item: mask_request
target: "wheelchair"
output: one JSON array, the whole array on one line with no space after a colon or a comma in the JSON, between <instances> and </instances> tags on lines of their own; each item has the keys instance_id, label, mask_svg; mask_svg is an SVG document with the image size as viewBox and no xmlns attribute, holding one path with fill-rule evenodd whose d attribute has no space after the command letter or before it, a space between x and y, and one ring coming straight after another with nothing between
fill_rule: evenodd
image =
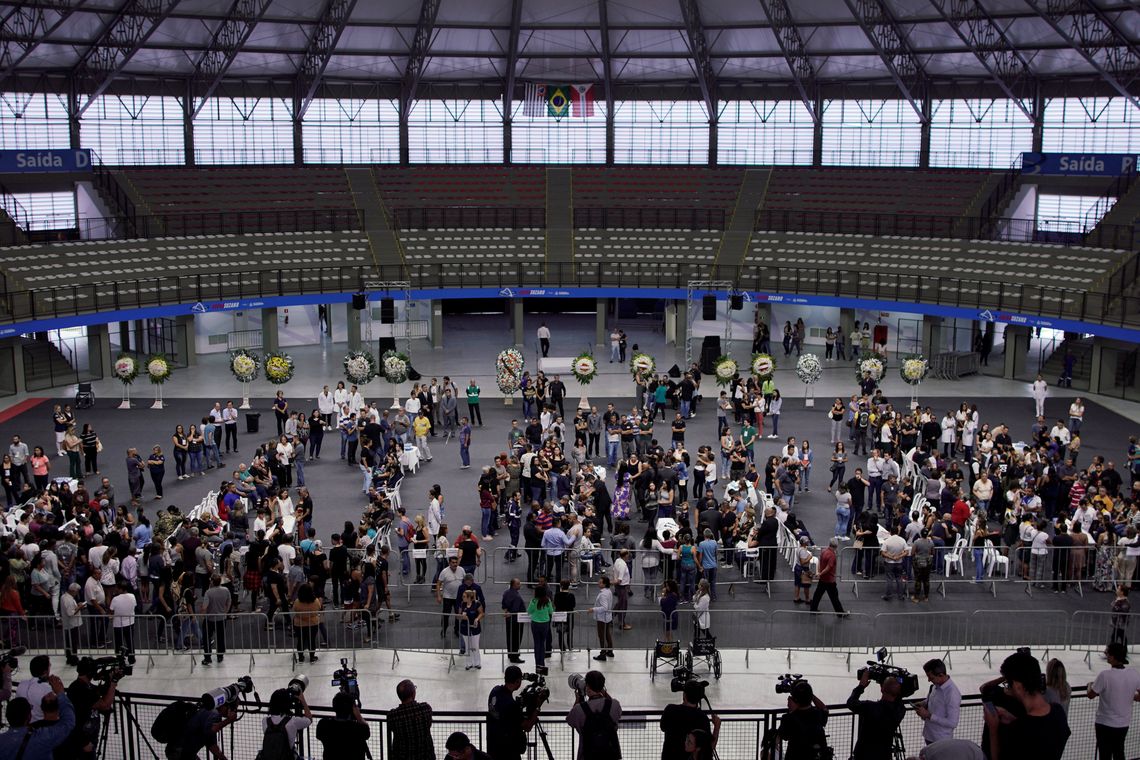
<instances>
[{"instance_id":1,"label":"wheelchair","mask_svg":"<svg viewBox=\"0 0 1140 760\"><path fill-rule=\"evenodd\" d=\"M669 641L656 639L652 655L652 660L650 669L651 681L655 680L658 670L664 666L668 666L668 671L671 677L673 673L673 669L679 667L682 662L682 652L681 643L675 640Z\"/></svg>"},{"instance_id":2,"label":"wheelchair","mask_svg":"<svg viewBox=\"0 0 1140 760\"><path fill-rule=\"evenodd\" d=\"M92 383L79 383L75 396L74 403L75 409L88 409L93 408L95 401L95 396L92 387Z\"/></svg>"},{"instance_id":3,"label":"wheelchair","mask_svg":"<svg viewBox=\"0 0 1140 760\"><path fill-rule=\"evenodd\" d=\"M696 660L702 661L709 669L717 680L721 679L722 665L721 655L716 646L716 638L711 635L706 635L698 626L694 617L694 628L693 635L684 654L684 666L691 671Z\"/></svg>"}]
</instances>

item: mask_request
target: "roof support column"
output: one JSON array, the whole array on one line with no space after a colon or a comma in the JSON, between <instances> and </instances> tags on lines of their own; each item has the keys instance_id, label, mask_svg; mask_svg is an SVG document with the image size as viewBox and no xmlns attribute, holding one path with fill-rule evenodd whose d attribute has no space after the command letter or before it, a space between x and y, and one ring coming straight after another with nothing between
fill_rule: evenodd
<instances>
[{"instance_id":1,"label":"roof support column","mask_svg":"<svg viewBox=\"0 0 1140 760\"><path fill-rule=\"evenodd\" d=\"M931 130L932 99L928 89L923 94L921 100L921 106L923 115L920 126L920 144L919 167L925 169L930 167Z\"/></svg>"},{"instance_id":2,"label":"roof support column","mask_svg":"<svg viewBox=\"0 0 1140 760\"><path fill-rule=\"evenodd\" d=\"M814 112L816 116L813 126L813 136L812 165L818 167L822 165L823 140L822 113L823 115L823 98L818 89L814 95L815 108Z\"/></svg>"},{"instance_id":3,"label":"roof support column","mask_svg":"<svg viewBox=\"0 0 1140 760\"><path fill-rule=\"evenodd\" d=\"M1035 89L1032 106L1033 116L1033 125L1032 152L1043 152L1044 113L1045 109L1046 101L1039 82Z\"/></svg>"},{"instance_id":4,"label":"roof support column","mask_svg":"<svg viewBox=\"0 0 1140 760\"><path fill-rule=\"evenodd\" d=\"M302 165L304 161L303 138L303 114L312 98L305 98L300 91L299 86L295 86L294 91L292 105L293 116L292 123L293 161L294 165Z\"/></svg>"},{"instance_id":5,"label":"roof support column","mask_svg":"<svg viewBox=\"0 0 1140 760\"><path fill-rule=\"evenodd\" d=\"M195 157L194 124L195 104L193 84L192 79L187 79L185 91L182 104L183 120L184 164L191 167L195 165L196 161Z\"/></svg>"}]
</instances>

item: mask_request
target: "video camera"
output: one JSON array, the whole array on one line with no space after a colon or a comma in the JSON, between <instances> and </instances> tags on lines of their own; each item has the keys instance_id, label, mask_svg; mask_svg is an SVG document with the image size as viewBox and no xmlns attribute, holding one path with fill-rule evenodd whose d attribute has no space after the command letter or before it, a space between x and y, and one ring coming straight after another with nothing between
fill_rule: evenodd
<instances>
[{"instance_id":1,"label":"video camera","mask_svg":"<svg viewBox=\"0 0 1140 760\"><path fill-rule=\"evenodd\" d=\"M550 693L544 676L533 673L523 673L522 678L530 683L520 691L518 698L518 703L525 717L529 717L539 711L542 705L549 699Z\"/></svg>"},{"instance_id":2,"label":"video camera","mask_svg":"<svg viewBox=\"0 0 1140 760\"><path fill-rule=\"evenodd\" d=\"M867 661L867 667L858 669L857 674L860 680L866 672L870 680L882 685L888 678L897 680L901 688L900 698L905 699L917 692L919 688L919 681L918 676L901 667L885 664L890 655L884 646L876 651L876 661Z\"/></svg>"},{"instance_id":3,"label":"video camera","mask_svg":"<svg viewBox=\"0 0 1140 760\"><path fill-rule=\"evenodd\" d=\"M107 682L112 681L119 681L122 677L133 675L133 667L124 655L105 656L98 658L83 658L77 667L77 672L89 674L92 680Z\"/></svg>"},{"instance_id":4,"label":"video camera","mask_svg":"<svg viewBox=\"0 0 1140 760\"><path fill-rule=\"evenodd\" d=\"M14 673L18 668L18 656L23 655L26 651L26 647L18 646L7 650L0 652L0 667L7 664Z\"/></svg>"},{"instance_id":5,"label":"video camera","mask_svg":"<svg viewBox=\"0 0 1140 760\"><path fill-rule=\"evenodd\" d=\"M673 676L670 682L670 686L671 692L682 692L691 683L697 684L700 688L700 695L698 701L706 699L705 693L705 689L710 683L706 680L697 680L691 668L682 665L673 668Z\"/></svg>"},{"instance_id":6,"label":"video camera","mask_svg":"<svg viewBox=\"0 0 1140 760\"><path fill-rule=\"evenodd\" d=\"M339 692L349 694L358 705L360 702L360 696L358 684L358 675L356 670L348 667L348 662L347 658L341 658L340 663L340 669L336 670L332 677L331 685L338 688Z\"/></svg>"},{"instance_id":7,"label":"video camera","mask_svg":"<svg viewBox=\"0 0 1140 760\"><path fill-rule=\"evenodd\" d=\"M776 694L790 694L795 684L806 681L801 674L793 674L788 673L778 676L775 690Z\"/></svg>"},{"instance_id":8,"label":"video camera","mask_svg":"<svg viewBox=\"0 0 1140 760\"><path fill-rule=\"evenodd\" d=\"M206 692L202 696L203 702L209 701L216 710L226 704L235 704L244 696L254 691L254 687L251 677L247 675L239 679L235 683L222 687L216 688Z\"/></svg>"}]
</instances>

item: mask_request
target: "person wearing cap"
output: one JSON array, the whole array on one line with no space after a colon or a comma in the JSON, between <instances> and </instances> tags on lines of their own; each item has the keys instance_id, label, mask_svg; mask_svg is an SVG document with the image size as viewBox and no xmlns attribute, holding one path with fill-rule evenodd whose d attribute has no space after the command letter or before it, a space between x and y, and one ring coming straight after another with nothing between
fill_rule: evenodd
<instances>
[{"instance_id":1,"label":"person wearing cap","mask_svg":"<svg viewBox=\"0 0 1140 760\"><path fill-rule=\"evenodd\" d=\"M1098 674L1094 681L1087 689L1087 698L1099 700L1094 724L1098 757L1104 760L1125 760L1125 741L1132 718L1132 702L1140 702L1140 672L1126 667L1129 663L1126 645L1120 642L1113 642L1106 647L1105 656L1110 668Z\"/></svg>"},{"instance_id":2,"label":"person wearing cap","mask_svg":"<svg viewBox=\"0 0 1140 760\"><path fill-rule=\"evenodd\" d=\"M445 747L448 751L446 757L449 760L491 760L490 756L474 747L467 735L461 732L455 732L450 735L446 741Z\"/></svg>"},{"instance_id":3,"label":"person wearing cap","mask_svg":"<svg viewBox=\"0 0 1140 760\"><path fill-rule=\"evenodd\" d=\"M1033 758L1037 760L1060 760L1071 733L1063 706L1047 701L1040 665L1036 657L1027 651L1019 651L1005 659L1000 668L1001 677L982 685L980 689L984 700L991 705L983 710L985 728L982 750L988 749L989 760L1009 760L1013 758Z\"/></svg>"}]
</instances>

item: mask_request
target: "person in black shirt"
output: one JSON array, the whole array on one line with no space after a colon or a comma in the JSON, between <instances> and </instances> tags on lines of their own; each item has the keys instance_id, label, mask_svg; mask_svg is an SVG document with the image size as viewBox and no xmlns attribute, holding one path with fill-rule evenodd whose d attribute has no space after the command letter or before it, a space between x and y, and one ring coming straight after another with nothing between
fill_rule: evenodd
<instances>
[{"instance_id":1,"label":"person in black shirt","mask_svg":"<svg viewBox=\"0 0 1140 760\"><path fill-rule=\"evenodd\" d=\"M332 704L336 716L323 718L317 723L316 736L323 746L324 757L339 760L364 760L370 735L370 727L362 717L352 696L345 692L339 692L333 697Z\"/></svg>"},{"instance_id":2,"label":"person in black shirt","mask_svg":"<svg viewBox=\"0 0 1140 760\"><path fill-rule=\"evenodd\" d=\"M334 546L330 549L329 556L330 575L332 582L333 605L340 608L342 602L341 589L349 574L349 557L348 552L339 534L333 534L332 539Z\"/></svg>"},{"instance_id":3,"label":"person in black shirt","mask_svg":"<svg viewBox=\"0 0 1140 760\"><path fill-rule=\"evenodd\" d=\"M662 760L686 760L689 756L685 751L685 738L691 732L698 729L710 733L710 722L708 717L700 707L704 688L697 682L691 681L685 684L682 704L670 704L664 708L660 721L660 727L664 735L661 756Z\"/></svg>"},{"instance_id":4,"label":"person in black shirt","mask_svg":"<svg viewBox=\"0 0 1140 760\"><path fill-rule=\"evenodd\" d=\"M866 490L871 483L864 476L862 468L856 468L854 476L846 482L846 486L851 498L851 502L850 513L848 521L848 533L855 524L857 524L859 517L864 510Z\"/></svg>"},{"instance_id":5,"label":"person in black shirt","mask_svg":"<svg viewBox=\"0 0 1140 760\"><path fill-rule=\"evenodd\" d=\"M808 681L801 680L792 685L787 702L789 711L782 717L778 733L779 739L789 742L783 760L815 760L819 755L819 749L826 747L826 735L824 731L829 715L826 705L814 693Z\"/></svg>"},{"instance_id":6,"label":"person in black shirt","mask_svg":"<svg viewBox=\"0 0 1140 760\"><path fill-rule=\"evenodd\" d=\"M985 705L983 714L986 727L983 736L982 749L991 760L1009 760L1013 758L1033 758L1037 760L1060 760L1071 733L1064 708L1047 700L1039 662L1029 652L1018 652L1006 658L1000 667L1001 678L982 684L980 691Z\"/></svg>"},{"instance_id":7,"label":"person in black shirt","mask_svg":"<svg viewBox=\"0 0 1140 760\"><path fill-rule=\"evenodd\" d=\"M859 700L870 682L869 672L864 671L857 685L846 702L848 709L859 717L858 739L852 756L852 760L880 760L891 757L891 750L894 735L904 716L905 707L900 700L901 685L896 678L885 678L880 686L881 698L875 702Z\"/></svg>"},{"instance_id":8,"label":"person in black shirt","mask_svg":"<svg viewBox=\"0 0 1140 760\"><path fill-rule=\"evenodd\" d=\"M522 670L515 665L511 665L504 671L504 683L493 688L488 697L487 728L487 742L488 754L495 760L519 760L526 751L526 733L537 723L541 706L531 715L525 715L513 694L523 686Z\"/></svg>"}]
</instances>

